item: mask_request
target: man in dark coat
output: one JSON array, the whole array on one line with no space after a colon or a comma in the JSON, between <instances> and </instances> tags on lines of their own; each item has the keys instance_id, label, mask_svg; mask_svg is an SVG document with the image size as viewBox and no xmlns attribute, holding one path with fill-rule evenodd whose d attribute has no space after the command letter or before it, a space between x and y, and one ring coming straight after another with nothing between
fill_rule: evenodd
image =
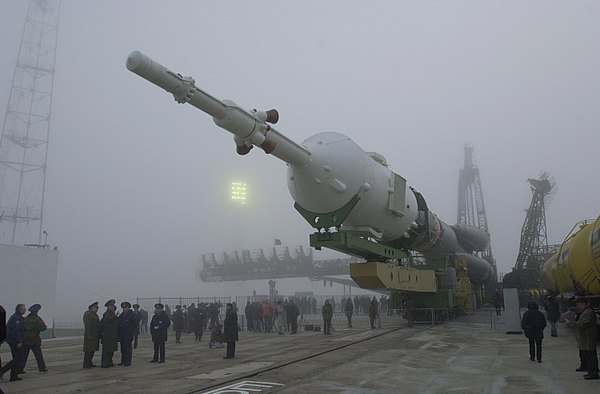
<instances>
[{"instance_id":1,"label":"man in dark coat","mask_svg":"<svg viewBox=\"0 0 600 394\"><path fill-rule=\"evenodd\" d=\"M165 345L168 335L168 327L172 324L164 309L164 305L158 302L155 306L154 314L152 318L150 326L151 334L154 345L154 354L153 359L149 362L154 363L156 362L161 363L165 363Z\"/></svg>"},{"instance_id":2,"label":"man in dark coat","mask_svg":"<svg viewBox=\"0 0 600 394\"><path fill-rule=\"evenodd\" d=\"M184 328L184 315L182 311L181 305L176 305L175 308L176 309L173 313L171 318L172 320L173 325L173 329L175 332L176 339L176 343L181 343L181 337L182 331Z\"/></svg>"},{"instance_id":3,"label":"man in dark coat","mask_svg":"<svg viewBox=\"0 0 600 394\"><path fill-rule=\"evenodd\" d=\"M238 341L238 327L237 314L233 307L233 304L227 302L226 307L226 316L224 322L224 329L225 341L227 342L227 346L226 355L223 359L233 359L235 356L235 348L236 346L235 342Z\"/></svg>"},{"instance_id":4,"label":"man in dark coat","mask_svg":"<svg viewBox=\"0 0 600 394\"><path fill-rule=\"evenodd\" d=\"M344 312L347 318L347 324L348 328L352 328L352 319L354 308L354 306L351 298L349 297L346 301L344 307Z\"/></svg>"},{"instance_id":5,"label":"man in dark coat","mask_svg":"<svg viewBox=\"0 0 600 394\"><path fill-rule=\"evenodd\" d=\"M501 308L503 304L503 297L500 291L500 289L495 289L495 291L492 297L492 302L494 306L496 311L496 315L499 316L501 315Z\"/></svg>"},{"instance_id":6,"label":"man in dark coat","mask_svg":"<svg viewBox=\"0 0 600 394\"><path fill-rule=\"evenodd\" d=\"M101 322L102 355L101 367L104 368L114 367L113 358L114 353L118 348L118 324L116 310L115 300L109 300L105 305L107 309L103 315Z\"/></svg>"},{"instance_id":7,"label":"man in dark coat","mask_svg":"<svg viewBox=\"0 0 600 394\"><path fill-rule=\"evenodd\" d=\"M534 362L537 356L537 363L542 363L542 349L543 331L547 324L545 316L539 311L539 305L534 301L530 301L528 304L528 310L523 315L521 323L525 335L529 341L529 346L530 360Z\"/></svg>"},{"instance_id":8,"label":"man in dark coat","mask_svg":"<svg viewBox=\"0 0 600 394\"><path fill-rule=\"evenodd\" d=\"M197 308L197 317L195 323L195 336L197 341L201 341L203 334L203 332L206 326L207 316L207 312L206 307L204 303L200 303Z\"/></svg>"},{"instance_id":9,"label":"man in dark coat","mask_svg":"<svg viewBox=\"0 0 600 394\"><path fill-rule=\"evenodd\" d=\"M121 361L119 364L127 367L131 365L132 357L132 344L135 333L138 330L139 320L131 309L131 304L126 301L121 303L122 312L118 317L118 339L121 345Z\"/></svg>"},{"instance_id":10,"label":"man in dark coat","mask_svg":"<svg viewBox=\"0 0 600 394\"><path fill-rule=\"evenodd\" d=\"M7 337L6 316L6 312L4 308L0 304L0 345L5 341ZM14 360L12 360L3 366L0 359L0 376L10 369L12 371L13 366L15 365Z\"/></svg>"},{"instance_id":11,"label":"man in dark coat","mask_svg":"<svg viewBox=\"0 0 600 394\"><path fill-rule=\"evenodd\" d=\"M23 352L24 330L24 319L22 317L26 310L26 306L23 304L18 304L15 308L15 313L10 318L6 326L6 341L10 347L13 360L2 369L2 373L11 368L10 381L23 380L17 375L23 373Z\"/></svg>"},{"instance_id":12,"label":"man in dark coat","mask_svg":"<svg viewBox=\"0 0 600 394\"><path fill-rule=\"evenodd\" d=\"M23 370L26 365L30 350L33 352L40 372L47 372L47 370L41 347L41 340L40 333L48 328L42 318L38 316L38 313L41 308L41 304L35 304L29 307L30 314L24 318L24 328L25 326L23 353L24 354L23 365Z\"/></svg>"},{"instance_id":13,"label":"man in dark coat","mask_svg":"<svg viewBox=\"0 0 600 394\"><path fill-rule=\"evenodd\" d=\"M298 323L297 320L299 315L299 311L293 299L290 299L288 306L287 318L290 323L291 327L291 334L297 334L298 327Z\"/></svg>"},{"instance_id":14,"label":"man in dark coat","mask_svg":"<svg viewBox=\"0 0 600 394\"><path fill-rule=\"evenodd\" d=\"M94 367L93 361L94 352L99 351L99 346L101 331L101 323L97 314L98 310L98 302L95 302L88 306L88 311L85 312L83 316L84 330L84 342L83 347L84 355L83 368L88 369Z\"/></svg>"},{"instance_id":15,"label":"man in dark coat","mask_svg":"<svg viewBox=\"0 0 600 394\"><path fill-rule=\"evenodd\" d=\"M597 331L596 316L587 297L578 297L575 302L576 306L579 311L577 318L574 324L576 331L576 338L580 353L582 366L576 371L587 370L588 374L584 375L584 379L589 380L595 380L600 379L598 367L597 348Z\"/></svg>"},{"instance_id":16,"label":"man in dark coat","mask_svg":"<svg viewBox=\"0 0 600 394\"><path fill-rule=\"evenodd\" d=\"M322 308L322 317L324 321L324 335L331 335L331 322L333 315L333 308L329 300L327 298Z\"/></svg>"},{"instance_id":17,"label":"man in dark coat","mask_svg":"<svg viewBox=\"0 0 600 394\"><path fill-rule=\"evenodd\" d=\"M133 344L133 349L136 349L138 344L138 337L140 333L140 329L142 318L142 314L140 310L138 309L140 308L139 304L133 304L133 312L136 318L138 323L137 324L136 330L134 331Z\"/></svg>"},{"instance_id":18,"label":"man in dark coat","mask_svg":"<svg viewBox=\"0 0 600 394\"><path fill-rule=\"evenodd\" d=\"M549 296L545 304L546 314L547 319L550 323L551 331L551 337L558 337L557 329L557 325L560 315L559 305L555 297Z\"/></svg>"}]
</instances>

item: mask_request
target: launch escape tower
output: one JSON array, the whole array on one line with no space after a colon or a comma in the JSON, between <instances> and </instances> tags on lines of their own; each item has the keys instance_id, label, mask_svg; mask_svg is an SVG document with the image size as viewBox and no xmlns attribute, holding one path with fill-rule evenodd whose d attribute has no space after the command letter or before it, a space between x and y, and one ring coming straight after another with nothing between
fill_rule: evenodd
<instances>
[{"instance_id":1,"label":"launch escape tower","mask_svg":"<svg viewBox=\"0 0 600 394\"><path fill-rule=\"evenodd\" d=\"M467 144L464 148L464 168L460 170L459 174L458 197L458 211L457 224L477 227L482 229L489 233L485 209L479 172L478 168L473 165L472 154L474 148ZM490 263L496 273L496 264L492 254L491 243L478 255ZM494 277L491 282L496 282L498 278Z\"/></svg>"},{"instance_id":2,"label":"launch escape tower","mask_svg":"<svg viewBox=\"0 0 600 394\"><path fill-rule=\"evenodd\" d=\"M0 139L0 243L15 245L29 244L42 245L42 234L47 158L58 31L60 0L32 0L30 2L24 26Z\"/></svg>"},{"instance_id":3,"label":"launch escape tower","mask_svg":"<svg viewBox=\"0 0 600 394\"><path fill-rule=\"evenodd\" d=\"M544 172L538 179L527 179L531 187L532 195L532 199L529 207L526 211L526 217L521 231L521 235L519 251L513 271L505 276L504 283L504 287L513 287L521 289L528 289L537 288L539 278L538 274L540 266L544 263L549 256L550 252L548 244L546 222L545 207L550 201L555 189L555 181L549 178L549 174Z\"/></svg>"}]
</instances>

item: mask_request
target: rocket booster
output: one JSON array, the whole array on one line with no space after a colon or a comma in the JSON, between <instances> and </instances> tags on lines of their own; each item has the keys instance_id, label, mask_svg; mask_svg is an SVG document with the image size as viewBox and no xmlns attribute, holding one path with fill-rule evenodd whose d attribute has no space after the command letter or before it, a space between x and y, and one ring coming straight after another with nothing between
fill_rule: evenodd
<instances>
[{"instance_id":1,"label":"rocket booster","mask_svg":"<svg viewBox=\"0 0 600 394\"><path fill-rule=\"evenodd\" d=\"M342 230L357 233L381 243L395 247L401 243L428 256L436 257L463 252L470 253L474 247L465 245L479 244L489 236L481 228L460 229L459 234L429 211L423 197L406 183L404 178L390 170L384 156L374 152L366 152L347 136L333 132L318 133L308 138L300 145L276 131L272 126L278 119L277 111L246 111L231 101L218 99L197 87L193 78L174 73L152 59L137 51L133 51L127 59L126 65L128 69L172 94L178 103L188 103L213 117L214 123L233 134L237 152L246 155L254 145L287 163L288 167L287 182L289 191L296 204L304 210L316 214L315 222L319 220L318 214L329 214L345 207L354 199L359 200L342 222L335 224ZM476 282L485 281L492 271L491 266L483 259L471 255L468 261L470 271L477 274L478 278L470 278ZM319 228L319 223L311 223L314 227ZM471 242L461 242L465 239Z\"/></svg>"}]
</instances>

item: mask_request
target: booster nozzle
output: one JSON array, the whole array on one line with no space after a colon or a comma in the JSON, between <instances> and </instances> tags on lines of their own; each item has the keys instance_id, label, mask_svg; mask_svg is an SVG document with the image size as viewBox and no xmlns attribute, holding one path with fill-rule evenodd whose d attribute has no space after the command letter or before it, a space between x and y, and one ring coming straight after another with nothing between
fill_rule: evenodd
<instances>
[{"instance_id":1,"label":"booster nozzle","mask_svg":"<svg viewBox=\"0 0 600 394\"><path fill-rule=\"evenodd\" d=\"M275 124L277 123L279 119L279 115L277 110L275 109L271 109L267 111L259 111L255 109L253 109L252 113L255 118L263 122L272 123L270 124Z\"/></svg>"}]
</instances>

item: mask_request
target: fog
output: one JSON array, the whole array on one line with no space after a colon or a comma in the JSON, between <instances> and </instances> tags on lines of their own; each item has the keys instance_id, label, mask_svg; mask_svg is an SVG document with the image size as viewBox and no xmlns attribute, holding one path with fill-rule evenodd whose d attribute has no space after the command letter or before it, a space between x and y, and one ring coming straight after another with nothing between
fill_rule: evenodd
<instances>
[{"instance_id":1,"label":"fog","mask_svg":"<svg viewBox=\"0 0 600 394\"><path fill-rule=\"evenodd\" d=\"M599 216L600 178L596 159L600 145L600 5L593 1L410 1L301 1L104 1L62 0L55 73L46 185L44 227L48 232L48 243L60 249L57 307L57 321L78 320L88 303L113 298L120 300L138 297L236 295L267 292L267 282L206 284L195 279L198 256L205 253L271 247L276 237L288 246L307 245L310 227L295 210L287 189L285 164L257 149L243 157L236 155L232 135L215 126L210 117L190 106L175 103L171 95L126 70L125 61L130 52L138 49L176 72L195 77L197 86L221 99L232 99L244 108L279 109L278 130L298 143L321 130L345 133L367 151L375 151L385 156L391 168L424 195L431 210L450 225L456 222L458 174L463 165L464 143L474 146L474 162L480 171L493 251L500 272L508 272L516 261L521 227L532 195L527 180L547 171L555 177L559 189L546 210L549 243L560 243L577 221ZM4 119L28 1L0 0L0 119ZM321 282L281 280L277 289L311 290L325 294L341 293L341 287L324 288ZM240 179L248 183L249 201L243 208L229 202L229 183ZM316 260L333 256L331 252L315 252Z\"/></svg>"}]
</instances>

